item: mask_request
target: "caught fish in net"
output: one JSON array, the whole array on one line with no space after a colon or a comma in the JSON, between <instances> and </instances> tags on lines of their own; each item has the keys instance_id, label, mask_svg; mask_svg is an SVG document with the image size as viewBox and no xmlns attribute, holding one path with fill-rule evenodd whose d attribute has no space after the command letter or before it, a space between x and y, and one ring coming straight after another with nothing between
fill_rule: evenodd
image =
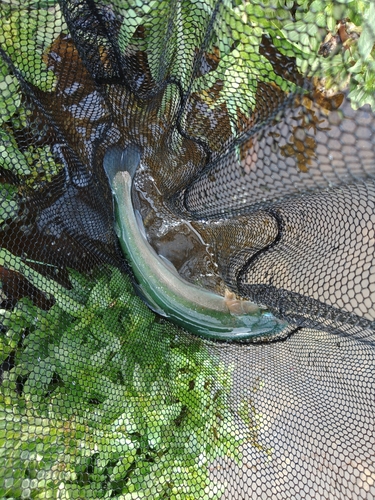
<instances>
[{"instance_id":1,"label":"caught fish in net","mask_svg":"<svg viewBox=\"0 0 375 500\"><path fill-rule=\"evenodd\" d=\"M375 495L374 387L375 271L374 261L375 181L375 4L370 0L132 0L0 0L0 497L16 499L105 498L130 499L371 498Z\"/></svg>"}]
</instances>

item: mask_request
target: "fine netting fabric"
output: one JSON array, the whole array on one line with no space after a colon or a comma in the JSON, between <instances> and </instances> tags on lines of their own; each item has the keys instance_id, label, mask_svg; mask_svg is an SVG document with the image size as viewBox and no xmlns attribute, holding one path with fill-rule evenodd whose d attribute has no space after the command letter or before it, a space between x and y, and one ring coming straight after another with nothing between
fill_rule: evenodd
<instances>
[{"instance_id":1,"label":"fine netting fabric","mask_svg":"<svg viewBox=\"0 0 375 500\"><path fill-rule=\"evenodd\" d=\"M0 499L74 498L161 499L354 499L375 497L375 381L374 377L375 281L375 7L373 1L328 0L0 0ZM133 207L157 253L188 282L223 295L228 292L262 305L289 325L276 336L261 335L242 343L207 341L172 324L144 304L131 267L121 252L115 228L113 197L102 162L112 148L141 151L141 161L133 181Z\"/></svg>"}]
</instances>

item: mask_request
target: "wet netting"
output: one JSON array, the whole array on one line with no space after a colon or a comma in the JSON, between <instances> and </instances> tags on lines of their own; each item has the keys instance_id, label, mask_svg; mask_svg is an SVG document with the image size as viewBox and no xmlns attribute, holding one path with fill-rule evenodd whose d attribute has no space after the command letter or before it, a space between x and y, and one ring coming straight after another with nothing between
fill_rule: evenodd
<instances>
[{"instance_id":1,"label":"wet netting","mask_svg":"<svg viewBox=\"0 0 375 500\"><path fill-rule=\"evenodd\" d=\"M375 497L375 261L375 2L366 0L0 0L0 499L9 499L285 499L351 499Z\"/></svg>"}]
</instances>

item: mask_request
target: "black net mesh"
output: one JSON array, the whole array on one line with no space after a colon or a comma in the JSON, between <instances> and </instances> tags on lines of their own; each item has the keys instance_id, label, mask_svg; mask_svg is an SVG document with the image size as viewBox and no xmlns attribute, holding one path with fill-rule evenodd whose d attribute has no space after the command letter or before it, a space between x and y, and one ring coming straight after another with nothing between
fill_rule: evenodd
<instances>
[{"instance_id":1,"label":"black net mesh","mask_svg":"<svg viewBox=\"0 0 375 500\"><path fill-rule=\"evenodd\" d=\"M27 499L115 498L125 500L148 498L162 500L277 498L333 499L375 497L374 361L375 281L374 251L375 191L375 3L371 0L100 0L0 0L0 498ZM243 316L234 308L246 308L246 335L210 339L209 301L225 303L225 318L236 326ZM132 175L130 206L115 187L120 170ZM140 246L132 241L132 220L140 235Z\"/></svg>"}]
</instances>

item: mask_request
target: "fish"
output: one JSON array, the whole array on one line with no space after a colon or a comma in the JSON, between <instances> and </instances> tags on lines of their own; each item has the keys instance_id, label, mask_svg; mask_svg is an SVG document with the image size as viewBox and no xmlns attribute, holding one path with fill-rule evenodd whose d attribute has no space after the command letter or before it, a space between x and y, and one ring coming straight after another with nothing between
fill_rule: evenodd
<instances>
[{"instance_id":1,"label":"fish","mask_svg":"<svg viewBox=\"0 0 375 500\"><path fill-rule=\"evenodd\" d=\"M132 145L122 148L115 146L108 149L103 160L103 166L113 195L116 233L123 253L131 267L141 295L149 307L160 315L195 335L211 340L234 341L242 341L261 336L272 336L281 332L288 324L275 316L263 306L246 300L237 300L233 293L228 292L223 296L190 283L181 277L172 265L159 255L149 243L141 219L134 210L132 199L132 190L134 175L141 161L141 149Z\"/></svg>"}]
</instances>

